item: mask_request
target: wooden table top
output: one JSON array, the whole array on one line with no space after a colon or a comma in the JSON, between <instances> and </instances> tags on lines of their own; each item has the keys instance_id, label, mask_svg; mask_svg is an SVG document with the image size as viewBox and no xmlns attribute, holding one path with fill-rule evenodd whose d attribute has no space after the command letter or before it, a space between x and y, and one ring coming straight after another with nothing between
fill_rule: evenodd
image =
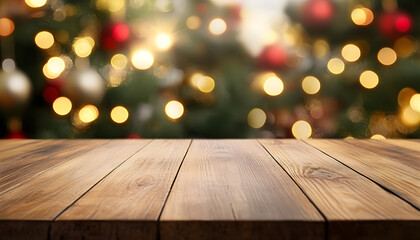
<instances>
[{"instance_id":1,"label":"wooden table top","mask_svg":"<svg viewBox=\"0 0 420 240\"><path fill-rule=\"evenodd\" d=\"M143 139L139 140L0 140L0 239L147 239L171 240L176 239L353 239L420 239L420 140L312 140L159 140Z\"/></svg>"}]
</instances>

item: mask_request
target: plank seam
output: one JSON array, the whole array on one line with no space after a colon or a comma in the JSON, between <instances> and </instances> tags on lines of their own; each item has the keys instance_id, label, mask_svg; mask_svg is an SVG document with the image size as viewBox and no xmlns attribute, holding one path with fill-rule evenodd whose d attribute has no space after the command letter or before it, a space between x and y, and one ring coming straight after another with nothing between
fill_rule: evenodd
<instances>
[{"instance_id":1,"label":"plank seam","mask_svg":"<svg viewBox=\"0 0 420 240\"><path fill-rule=\"evenodd\" d=\"M410 205L415 208L415 209L420 211L420 208L415 205L406 199L385 186L384 186L378 182L362 173L349 166L338 159L329 154L314 146L309 143L310 142L302 141L306 144L319 151L333 159L350 169L355 172L369 180L378 186L382 189L391 194L397 197ZM357 147L357 145L354 145L350 143L346 142L347 143L353 146Z\"/></svg>"},{"instance_id":2,"label":"plank seam","mask_svg":"<svg viewBox=\"0 0 420 240\"><path fill-rule=\"evenodd\" d=\"M307 194L303 189L295 180L284 168L276 159L271 153L264 145L260 140L261 139L257 139L258 142L263 148L271 157L276 163L276 164L280 166L281 168L289 177L296 185L310 202L320 214L323 217L324 221L324 239L327 240L328 240L328 222L327 218L318 207Z\"/></svg>"},{"instance_id":3,"label":"plank seam","mask_svg":"<svg viewBox=\"0 0 420 240\"><path fill-rule=\"evenodd\" d=\"M193 140L190 140L190 142L188 146L180 164L173 181L171 185L167 195L163 203L162 208L159 214L157 221L157 240L159 240L161 239L160 228L160 220L165 207L171 193L174 185L179 173L181 168L188 153L192 144Z\"/></svg>"}]
</instances>

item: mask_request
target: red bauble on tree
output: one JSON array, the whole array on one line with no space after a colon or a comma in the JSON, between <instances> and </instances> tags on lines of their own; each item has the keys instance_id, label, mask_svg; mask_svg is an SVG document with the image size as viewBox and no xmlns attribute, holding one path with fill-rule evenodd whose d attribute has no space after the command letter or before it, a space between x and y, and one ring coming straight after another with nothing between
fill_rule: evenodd
<instances>
[{"instance_id":1,"label":"red bauble on tree","mask_svg":"<svg viewBox=\"0 0 420 240\"><path fill-rule=\"evenodd\" d=\"M327 26L331 21L334 15L334 6L330 0L308 0L303 6L302 11L301 9L302 18L303 20L306 25L314 28L318 28Z\"/></svg>"},{"instance_id":2,"label":"red bauble on tree","mask_svg":"<svg viewBox=\"0 0 420 240\"><path fill-rule=\"evenodd\" d=\"M258 58L259 65L263 68L270 69L277 69L285 66L287 58L287 53L285 49L279 44L274 44L272 45L266 46L260 54Z\"/></svg>"},{"instance_id":3,"label":"red bauble on tree","mask_svg":"<svg viewBox=\"0 0 420 240\"><path fill-rule=\"evenodd\" d=\"M379 29L383 36L392 40L397 38L402 35L406 34L412 30L413 26L413 21L412 17L408 13L401 11L395 11L391 12L385 12L380 15L379 20Z\"/></svg>"},{"instance_id":4,"label":"red bauble on tree","mask_svg":"<svg viewBox=\"0 0 420 240\"><path fill-rule=\"evenodd\" d=\"M131 34L129 26L125 23L121 22L113 22L104 27L104 28L102 32L101 39L102 46L107 50L110 51L118 50L126 46L130 38Z\"/></svg>"}]
</instances>

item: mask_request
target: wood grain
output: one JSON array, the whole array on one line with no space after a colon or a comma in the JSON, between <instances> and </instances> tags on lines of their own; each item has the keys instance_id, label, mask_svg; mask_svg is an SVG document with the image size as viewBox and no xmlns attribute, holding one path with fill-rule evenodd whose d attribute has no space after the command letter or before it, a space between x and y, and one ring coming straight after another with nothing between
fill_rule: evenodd
<instances>
[{"instance_id":1,"label":"wood grain","mask_svg":"<svg viewBox=\"0 0 420 240\"><path fill-rule=\"evenodd\" d=\"M190 144L190 140L155 140L131 157L85 195L59 216L52 226L51 239L87 239L100 238L105 239L111 232L115 239L155 239L157 231L157 221L177 172Z\"/></svg>"},{"instance_id":2,"label":"wood grain","mask_svg":"<svg viewBox=\"0 0 420 240\"><path fill-rule=\"evenodd\" d=\"M40 140L24 139L20 139L18 140L0 140L0 152L8 151L14 148L23 146L27 144L29 144Z\"/></svg>"},{"instance_id":3,"label":"wood grain","mask_svg":"<svg viewBox=\"0 0 420 240\"><path fill-rule=\"evenodd\" d=\"M323 218L296 185L278 165L255 140L194 140L188 152L162 213L160 225L160 239L167 239L295 239L299 238L324 239Z\"/></svg>"},{"instance_id":4,"label":"wood grain","mask_svg":"<svg viewBox=\"0 0 420 240\"><path fill-rule=\"evenodd\" d=\"M403 239L410 239L405 237L420 234L420 212L410 205L396 196L384 190L376 184L355 172L339 162L305 143L299 140L260 140L263 145L295 181L324 215L328 222L328 239L349 239L348 236L354 236L357 231L366 235L359 235L364 239L394 239L395 233ZM392 220L401 220L413 222L417 228L413 229L412 224L395 226ZM364 222L373 220L378 227L372 229ZM340 145L334 147L338 152L342 150L343 140ZM320 140L309 140L311 144ZM340 224L344 223L345 227L339 228Z\"/></svg>"},{"instance_id":5,"label":"wood grain","mask_svg":"<svg viewBox=\"0 0 420 240\"><path fill-rule=\"evenodd\" d=\"M405 163L398 160L381 155L372 151L361 148L341 140L307 140L308 143L340 161L355 170L373 180L385 188L402 198L408 201L419 209L420 209L420 171L413 168L408 165L406 160Z\"/></svg>"}]
</instances>

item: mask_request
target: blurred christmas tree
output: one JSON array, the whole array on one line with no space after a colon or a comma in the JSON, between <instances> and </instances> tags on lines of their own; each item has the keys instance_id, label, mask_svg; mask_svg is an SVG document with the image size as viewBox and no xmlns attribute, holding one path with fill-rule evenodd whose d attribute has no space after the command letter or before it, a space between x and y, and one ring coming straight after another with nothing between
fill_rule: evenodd
<instances>
[{"instance_id":1,"label":"blurred christmas tree","mask_svg":"<svg viewBox=\"0 0 420 240\"><path fill-rule=\"evenodd\" d=\"M419 137L420 112L420 62L418 48L420 29L420 3L408 0L363 0L341 1L337 0L265 1L143 0L27 0L23 1L1 0L0 5L0 29L2 70L0 74L0 137L61 138L192 137L219 138L272 137L374 137Z\"/></svg>"}]
</instances>

